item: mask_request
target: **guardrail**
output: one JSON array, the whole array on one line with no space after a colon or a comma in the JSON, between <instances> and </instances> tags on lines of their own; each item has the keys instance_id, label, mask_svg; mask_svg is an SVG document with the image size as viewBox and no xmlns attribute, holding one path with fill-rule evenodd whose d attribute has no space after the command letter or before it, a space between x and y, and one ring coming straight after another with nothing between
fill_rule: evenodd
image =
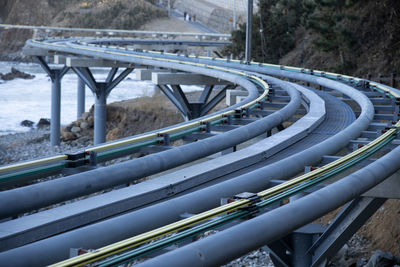
<instances>
[{"instance_id":1,"label":"guardrail","mask_svg":"<svg viewBox=\"0 0 400 267\"><path fill-rule=\"evenodd\" d=\"M162 38L193 37L197 39L204 40L208 39L229 40L231 36L230 34L208 33L198 33L176 32L163 32L151 31L129 30L107 29L74 28L70 27L61 27L41 26L19 25L4 24L0 24L0 28L6 29L18 29L37 30L41 30L47 32L59 32L63 31L68 32L72 32L93 33L97 35L107 35L111 36L119 34L130 35L141 37L154 38Z\"/></svg>"}]
</instances>

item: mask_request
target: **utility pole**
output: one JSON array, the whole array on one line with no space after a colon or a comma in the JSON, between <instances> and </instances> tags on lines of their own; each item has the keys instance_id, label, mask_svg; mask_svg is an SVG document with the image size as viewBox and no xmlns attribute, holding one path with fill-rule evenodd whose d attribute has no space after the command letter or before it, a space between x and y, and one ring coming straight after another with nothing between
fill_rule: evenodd
<instances>
[{"instance_id":1,"label":"utility pole","mask_svg":"<svg viewBox=\"0 0 400 267\"><path fill-rule=\"evenodd\" d=\"M236 19L237 15L236 4L236 0L232 0L234 1L233 6L233 30L236 30Z\"/></svg>"},{"instance_id":2,"label":"utility pole","mask_svg":"<svg viewBox=\"0 0 400 267\"><path fill-rule=\"evenodd\" d=\"M253 5L253 0L248 0L247 16L246 35L246 43L245 60L248 65L251 61L251 57L252 39L252 25Z\"/></svg>"},{"instance_id":3,"label":"utility pole","mask_svg":"<svg viewBox=\"0 0 400 267\"><path fill-rule=\"evenodd\" d=\"M170 18L171 14L171 4L170 0L168 0L168 15Z\"/></svg>"}]
</instances>

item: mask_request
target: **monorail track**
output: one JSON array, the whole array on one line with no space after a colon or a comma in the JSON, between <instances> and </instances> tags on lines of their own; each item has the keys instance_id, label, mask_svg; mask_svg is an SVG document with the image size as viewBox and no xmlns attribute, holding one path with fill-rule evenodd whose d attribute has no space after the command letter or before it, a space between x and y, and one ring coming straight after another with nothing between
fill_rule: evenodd
<instances>
[{"instance_id":1,"label":"monorail track","mask_svg":"<svg viewBox=\"0 0 400 267\"><path fill-rule=\"evenodd\" d=\"M16 246L4 247L0 258L15 266L29 262L35 265L51 264L65 258L69 247L95 248L96 250L58 264L60 266L72 266L90 263L108 258L102 265L107 266L127 262L137 257L176 242L181 238L197 235L207 230L250 215L254 212L277 203L309 188L357 164L388 145L395 145L400 123L396 121L400 96L397 90L358 78L311 70L257 63L243 64L237 61L172 55L149 52L138 52L116 46L93 44L88 40L74 43L58 39L50 41L30 41L30 45L46 50L144 65L150 65L197 72L240 84L251 93L245 102L216 114L161 131L87 149L84 154L91 151L101 152L152 139L162 140L166 133L170 136L176 133L181 137L214 126L223 125L235 118L255 118L252 114L268 106L268 82L284 87L291 98L290 103L279 111L234 130L186 145L179 149L172 149L153 155L155 161L163 153L172 160L168 153L189 153L204 146L213 148L202 154L153 170L154 173L221 151L267 132L290 118L298 109L300 100L298 90L302 92L303 101L312 101L304 108L311 114L312 103L322 97L325 101L326 113L314 120L316 124L307 130L297 133L298 138L291 141L294 145L281 147L272 154L263 151L252 161L243 157L241 167L230 172L229 160L240 154L240 150L225 156L226 166L221 165L211 180L195 178L210 176L219 159L206 162L196 170L196 165L192 166L194 184L182 187L184 180L169 183L171 193L158 194L159 199L141 203L124 215L110 214L111 219L102 217L86 222L86 226L74 230L70 227L66 233L51 233ZM182 266L205 263L209 265L220 264L258 246L272 241L286 231L287 233L350 200L372 187L399 168L391 165L386 170L371 176L370 165L360 170L366 177L365 187L349 188L344 195L337 188L343 189L344 184L357 180L357 173L349 175L349 182L337 182L288 205L266 213L203 240L145 262L144 266L155 266L161 263L166 266ZM58 184L62 179L49 182L50 188L40 184L30 187L0 192L2 216L7 217L97 191L103 188L132 181L133 176L96 188L95 184L101 181L98 177L112 168L108 167L75 175L77 181L96 177L91 184L93 190L78 192L74 186L72 195L62 196L67 185ZM303 175L269 188L271 180L284 180L295 175L308 165L317 165L325 155L333 155L366 131L380 118L387 119L386 129L377 138L349 154ZM306 89L265 75L271 75L309 82L346 95L361 108L356 118L347 105L324 93L306 93ZM315 212L282 225L270 226L278 231L262 237L259 227L253 226L256 221L274 221L282 213L289 217L288 212L293 211L293 205L302 210L299 203L315 208ZM227 232L237 233L250 224L249 233L255 240L242 245L238 242L223 254L207 250L211 243L228 245ZM9 175L17 170L41 166L50 162L67 160L68 154L41 160L1 167L0 171ZM394 117L376 116L373 106L377 93L390 102L388 108ZM398 148L371 164L376 167L398 161ZM242 192L259 192L219 207L218 202L222 196L233 196ZM330 196L343 195L336 200L332 198L325 205L311 200L323 190ZM298 126L307 124L299 118L298 123L269 138L282 135L282 140L290 140L284 133L289 133ZM39 198L36 205L33 199L41 190L55 195L49 201ZM185 169L172 174L159 177L154 183L182 173L186 180ZM178 231L180 233L144 246L138 246ZM180 215L186 211L195 215L179 221ZM17 199L26 204L31 198L32 206L15 204ZM47 259L37 257L46 248L50 248L46 251ZM24 221L24 217L15 221L4 222L3 225L11 225L19 220ZM116 167L128 170L130 162ZM99 240L93 240L97 234L104 237ZM23 234L16 232L17 237L23 240ZM109 192L104 199L118 193ZM203 256L198 256L193 250L201 251ZM373 92L371 100L367 97L369 91ZM138 177L150 174L145 170ZM340 108L346 117L339 116ZM82 200L89 207L90 200ZM120 171L111 175L118 178ZM121 257L110 257L125 252ZM228 142L216 148L216 144ZM136 225L127 226L134 220ZM255 93L263 88L261 95ZM40 214L30 216L39 218ZM124 239L114 244L106 245ZM250 130L251 134L244 134Z\"/></svg>"}]
</instances>

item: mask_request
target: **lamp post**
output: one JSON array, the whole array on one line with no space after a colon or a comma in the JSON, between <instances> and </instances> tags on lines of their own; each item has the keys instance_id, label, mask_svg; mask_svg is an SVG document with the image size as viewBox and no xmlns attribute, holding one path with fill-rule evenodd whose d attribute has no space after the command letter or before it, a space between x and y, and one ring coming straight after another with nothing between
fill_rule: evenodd
<instances>
[{"instance_id":1,"label":"lamp post","mask_svg":"<svg viewBox=\"0 0 400 267\"><path fill-rule=\"evenodd\" d=\"M246 35L246 43L245 60L248 65L251 61L251 57L252 37L252 25L253 5L253 0L248 0L247 16Z\"/></svg>"}]
</instances>

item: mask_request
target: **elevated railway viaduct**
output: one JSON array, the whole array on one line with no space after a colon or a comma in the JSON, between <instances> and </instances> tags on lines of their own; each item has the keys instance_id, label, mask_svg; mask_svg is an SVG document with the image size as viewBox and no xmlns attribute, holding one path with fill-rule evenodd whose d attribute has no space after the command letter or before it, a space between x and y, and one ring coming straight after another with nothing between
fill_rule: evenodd
<instances>
[{"instance_id":1,"label":"elevated railway viaduct","mask_svg":"<svg viewBox=\"0 0 400 267\"><path fill-rule=\"evenodd\" d=\"M4 189L41 177L59 173L69 174L56 179L0 191L1 230L0 235L0 261L9 266L38 266L52 264L71 266L91 263L102 266L118 265L145 256L150 258L141 266L213 266L225 263L259 247L267 246L275 266L319 266L327 262L387 199L399 197L399 182L400 152L398 144L400 94L396 89L363 79L321 71L253 62L245 63L236 60L149 51L137 48L139 40L114 38L54 38L29 40L25 52L35 57L52 79L53 104L52 142L57 145L59 130L59 101L60 81L66 72L72 70L96 96L95 146L83 150L0 167L0 181ZM134 68L142 79L151 79L172 102L187 120L181 124L104 144L106 97ZM149 155L106 167L100 167L103 161L144 150ZM188 101L180 85L193 84L205 86L198 101ZM311 223L318 218L344 204L342 211L327 228ZM95 66L109 67L110 71L106 81L96 81L90 69ZM212 114L207 113L226 97L229 101L229 107ZM196 236L214 228L219 232L197 241ZM71 249L89 249L88 253L70 258ZM153 179L132 185L136 180L155 175ZM183 140L184 145L174 146L174 140ZM153 45L166 45L161 41L152 40ZM204 41L195 41L194 45L202 45ZM179 45L189 45L183 41Z\"/></svg>"}]
</instances>

